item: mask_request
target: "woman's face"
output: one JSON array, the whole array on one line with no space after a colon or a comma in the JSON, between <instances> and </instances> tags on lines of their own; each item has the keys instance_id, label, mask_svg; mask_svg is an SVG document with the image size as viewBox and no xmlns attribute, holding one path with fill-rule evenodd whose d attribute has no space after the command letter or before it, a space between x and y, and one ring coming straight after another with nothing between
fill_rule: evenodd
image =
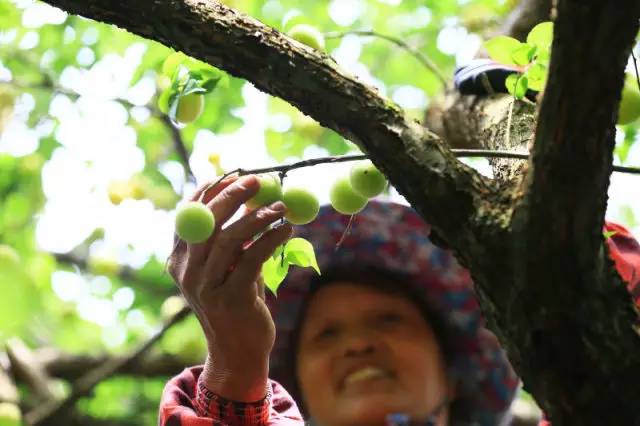
<instances>
[{"instance_id":1,"label":"woman's face","mask_svg":"<svg viewBox=\"0 0 640 426\"><path fill-rule=\"evenodd\" d=\"M297 377L310 415L322 426L382 425L387 414L400 412L410 415L412 419L424 419L446 398L452 395L446 373L446 365L434 333L416 306L403 296L386 294L379 290L349 282L338 282L321 288L311 300L301 327L297 356ZM446 410L437 423L446 424Z\"/></svg>"}]
</instances>

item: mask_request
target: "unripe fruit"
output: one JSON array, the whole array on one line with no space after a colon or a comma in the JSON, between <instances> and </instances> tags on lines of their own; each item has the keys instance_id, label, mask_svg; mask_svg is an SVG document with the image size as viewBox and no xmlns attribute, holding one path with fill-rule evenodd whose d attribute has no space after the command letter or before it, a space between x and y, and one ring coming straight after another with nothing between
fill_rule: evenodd
<instances>
[{"instance_id":1,"label":"unripe fruit","mask_svg":"<svg viewBox=\"0 0 640 426\"><path fill-rule=\"evenodd\" d=\"M355 214L360 211L366 206L368 199L355 192L351 185L348 177L344 177L335 181L330 191L330 201L335 210L340 213L350 215Z\"/></svg>"},{"instance_id":2,"label":"unripe fruit","mask_svg":"<svg viewBox=\"0 0 640 426\"><path fill-rule=\"evenodd\" d=\"M169 297L165 300L161 306L160 313L161 311L161 317L163 321L168 321L183 308L186 306L185 300L180 296L175 295Z\"/></svg>"},{"instance_id":3,"label":"unripe fruit","mask_svg":"<svg viewBox=\"0 0 640 426\"><path fill-rule=\"evenodd\" d=\"M247 207L252 210L268 205L283 199L282 188L279 179L273 175L260 175L258 179L260 187L256 195L250 199L245 203Z\"/></svg>"},{"instance_id":4,"label":"unripe fruit","mask_svg":"<svg viewBox=\"0 0 640 426\"><path fill-rule=\"evenodd\" d=\"M0 244L0 269L5 269L12 268L18 266L20 262L20 258L18 254L14 248L8 245Z\"/></svg>"},{"instance_id":5,"label":"unripe fruit","mask_svg":"<svg viewBox=\"0 0 640 426\"><path fill-rule=\"evenodd\" d=\"M181 123L185 124L193 122L199 117L203 110L204 106L204 98L202 94L198 93L192 93L179 98L176 113L176 120Z\"/></svg>"},{"instance_id":6,"label":"unripe fruit","mask_svg":"<svg viewBox=\"0 0 640 426\"><path fill-rule=\"evenodd\" d=\"M631 123L640 117L640 92L635 75L627 73L626 76L619 108L617 124L623 125Z\"/></svg>"},{"instance_id":7,"label":"unripe fruit","mask_svg":"<svg viewBox=\"0 0 640 426\"><path fill-rule=\"evenodd\" d=\"M21 417L22 417L20 409L16 404L8 402L0 402L0 426L18 426L22 425Z\"/></svg>"},{"instance_id":8,"label":"unripe fruit","mask_svg":"<svg viewBox=\"0 0 640 426\"><path fill-rule=\"evenodd\" d=\"M361 195L368 198L374 197L381 193L386 188L387 182L385 176L375 167L371 161L365 161L355 164L352 168L350 174L350 182L354 190Z\"/></svg>"},{"instance_id":9,"label":"unripe fruit","mask_svg":"<svg viewBox=\"0 0 640 426\"><path fill-rule=\"evenodd\" d=\"M174 209L179 199L175 192L169 187L157 186L159 187L152 187L148 188L147 192L147 196L149 200L153 203L155 207L159 209L170 210Z\"/></svg>"},{"instance_id":10,"label":"unripe fruit","mask_svg":"<svg viewBox=\"0 0 640 426\"><path fill-rule=\"evenodd\" d=\"M121 203L125 199L131 197L131 188L128 182L122 181L114 181L109 183L108 188L108 197L112 204L117 205Z\"/></svg>"},{"instance_id":11,"label":"unripe fruit","mask_svg":"<svg viewBox=\"0 0 640 426\"><path fill-rule=\"evenodd\" d=\"M295 40L300 42L317 50L324 50L325 46L325 42L323 34L319 30L312 26L307 24L297 24L288 31L288 35Z\"/></svg>"},{"instance_id":12,"label":"unripe fruit","mask_svg":"<svg viewBox=\"0 0 640 426\"><path fill-rule=\"evenodd\" d=\"M287 208L285 218L291 223L297 225L304 225L314 220L318 214L319 210L319 203L314 194L303 188L288 188L283 195L283 201Z\"/></svg>"},{"instance_id":13,"label":"unripe fruit","mask_svg":"<svg viewBox=\"0 0 640 426\"><path fill-rule=\"evenodd\" d=\"M93 255L89 257L88 262L88 267L89 271L96 275L101 275L110 276L118 274L120 271L121 267L116 258L108 255L103 254L101 255Z\"/></svg>"},{"instance_id":14,"label":"unripe fruit","mask_svg":"<svg viewBox=\"0 0 640 426\"><path fill-rule=\"evenodd\" d=\"M211 210L201 203L196 201L191 201L179 207L176 216L175 227L177 235L183 240L189 243L198 243L206 241L211 235L215 226L215 219Z\"/></svg>"}]
</instances>

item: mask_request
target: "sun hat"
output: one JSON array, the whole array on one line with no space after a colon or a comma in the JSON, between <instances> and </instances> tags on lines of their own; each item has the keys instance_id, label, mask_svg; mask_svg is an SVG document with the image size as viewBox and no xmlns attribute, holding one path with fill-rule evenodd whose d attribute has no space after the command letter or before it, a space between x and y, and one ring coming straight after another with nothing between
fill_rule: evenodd
<instances>
[{"instance_id":1,"label":"sun hat","mask_svg":"<svg viewBox=\"0 0 640 426\"><path fill-rule=\"evenodd\" d=\"M519 381L497 339L484 325L468 271L458 264L451 252L434 245L429 238L429 227L412 208L397 203L371 200L365 209L354 216L350 230L336 251L336 245L343 235L350 218L337 212L329 205L322 206L316 220L306 226L296 227L294 235L305 238L313 244L321 272L337 265L370 266L400 273L408 277L424 294L437 314L447 322L448 329L453 335L455 351L447 363L467 395L472 395L469 417L478 425L497 425L508 410L517 390ZM312 269L293 267L280 287L277 297L269 297L267 301L276 325L276 342L271 355L270 376L288 389L296 388L287 356L291 349L292 337L303 302L316 275Z\"/></svg>"}]
</instances>

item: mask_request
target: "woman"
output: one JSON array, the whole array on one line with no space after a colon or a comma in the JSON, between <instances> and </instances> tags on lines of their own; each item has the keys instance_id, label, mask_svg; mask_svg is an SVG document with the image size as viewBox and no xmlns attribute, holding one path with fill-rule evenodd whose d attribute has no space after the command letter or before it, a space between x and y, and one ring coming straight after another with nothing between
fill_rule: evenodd
<instances>
[{"instance_id":1,"label":"woman","mask_svg":"<svg viewBox=\"0 0 640 426\"><path fill-rule=\"evenodd\" d=\"M244 243L284 215L282 204L256 210L215 233L208 243L192 246L180 245L170 260L170 270L201 323L209 345L209 355L203 367L189 367L167 384L160 407L160 425L303 425L303 417L321 426L406 424L437 425L501 425L517 387L517 380L494 336L483 325L468 273L457 264L450 253L433 245L428 238L428 228L412 209L397 204L373 202L355 217L353 228L336 251L336 244L345 229L347 218L324 206L315 222L295 230L313 243L323 275L318 277L310 268L292 268L276 298L266 297L258 276L261 264L292 234L287 224L266 232L250 246ZM257 190L256 178L252 176L226 180L204 198L220 224L225 223Z\"/></svg>"}]
</instances>

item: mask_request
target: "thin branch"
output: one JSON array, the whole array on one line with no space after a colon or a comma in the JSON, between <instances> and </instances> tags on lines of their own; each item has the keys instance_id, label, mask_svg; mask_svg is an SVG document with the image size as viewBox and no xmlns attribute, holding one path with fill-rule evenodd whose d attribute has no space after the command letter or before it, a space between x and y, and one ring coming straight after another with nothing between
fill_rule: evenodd
<instances>
[{"instance_id":1,"label":"thin branch","mask_svg":"<svg viewBox=\"0 0 640 426\"><path fill-rule=\"evenodd\" d=\"M382 34L374 31L364 30L353 30L349 31L324 33L326 39L342 38L347 35L371 36L386 40L400 47L408 52L412 55L423 65L430 71L434 73L444 86L447 86L448 80L444 74L430 58L416 49L411 47L404 41L395 37Z\"/></svg>"},{"instance_id":2,"label":"thin branch","mask_svg":"<svg viewBox=\"0 0 640 426\"><path fill-rule=\"evenodd\" d=\"M80 398L90 393L97 384L121 371L130 365L136 363L171 327L184 319L190 312L190 308L186 306L168 320L163 326L146 341L124 358L114 358L95 368L87 373L75 382L71 392L65 399L60 401L54 400L48 402L36 408L25 416L29 424L37 425L56 424L55 419L65 414L75 403Z\"/></svg>"},{"instance_id":3,"label":"thin branch","mask_svg":"<svg viewBox=\"0 0 640 426\"><path fill-rule=\"evenodd\" d=\"M507 18L502 28L502 32L507 35L514 37L519 40L524 41L527 35L532 28L539 23L550 19L552 7L552 0L522 0Z\"/></svg>"},{"instance_id":4,"label":"thin branch","mask_svg":"<svg viewBox=\"0 0 640 426\"><path fill-rule=\"evenodd\" d=\"M188 179L191 182L195 182L195 177L189 163L189 154L185 144L180 130L172 121L168 115L164 114L160 114L159 117L162 122L168 128L172 135L173 145L174 143L174 148L180 158L181 162L187 173Z\"/></svg>"},{"instance_id":5,"label":"thin branch","mask_svg":"<svg viewBox=\"0 0 640 426\"><path fill-rule=\"evenodd\" d=\"M52 347L35 349L34 355L38 363L42 365L50 376L70 381L74 381L78 379L88 370L94 369L116 358L121 360L127 356L122 355L104 354L99 355L93 354L76 354L66 353ZM166 353L157 353L153 351L122 368L118 374L140 377L151 377L175 375L184 368L185 360L177 356Z\"/></svg>"},{"instance_id":6,"label":"thin branch","mask_svg":"<svg viewBox=\"0 0 640 426\"><path fill-rule=\"evenodd\" d=\"M240 176L254 174L275 173L273 172L286 173L295 169L313 166L323 164L356 161L369 159L369 156L365 154L358 154L354 155L332 156L314 158L300 161L293 163L261 168L251 169L238 168L226 173L210 186L215 186L227 177L236 174ZM529 153L521 153L505 150L464 149L451 149L455 156L461 158L494 158L517 159L528 160L530 156ZM614 166L612 171L633 174L640 174L640 167Z\"/></svg>"},{"instance_id":7,"label":"thin branch","mask_svg":"<svg viewBox=\"0 0 640 426\"><path fill-rule=\"evenodd\" d=\"M637 59L634 52L633 47L631 50L631 54L633 61L635 74L637 83L639 89L640 91L640 75L638 69Z\"/></svg>"}]
</instances>

